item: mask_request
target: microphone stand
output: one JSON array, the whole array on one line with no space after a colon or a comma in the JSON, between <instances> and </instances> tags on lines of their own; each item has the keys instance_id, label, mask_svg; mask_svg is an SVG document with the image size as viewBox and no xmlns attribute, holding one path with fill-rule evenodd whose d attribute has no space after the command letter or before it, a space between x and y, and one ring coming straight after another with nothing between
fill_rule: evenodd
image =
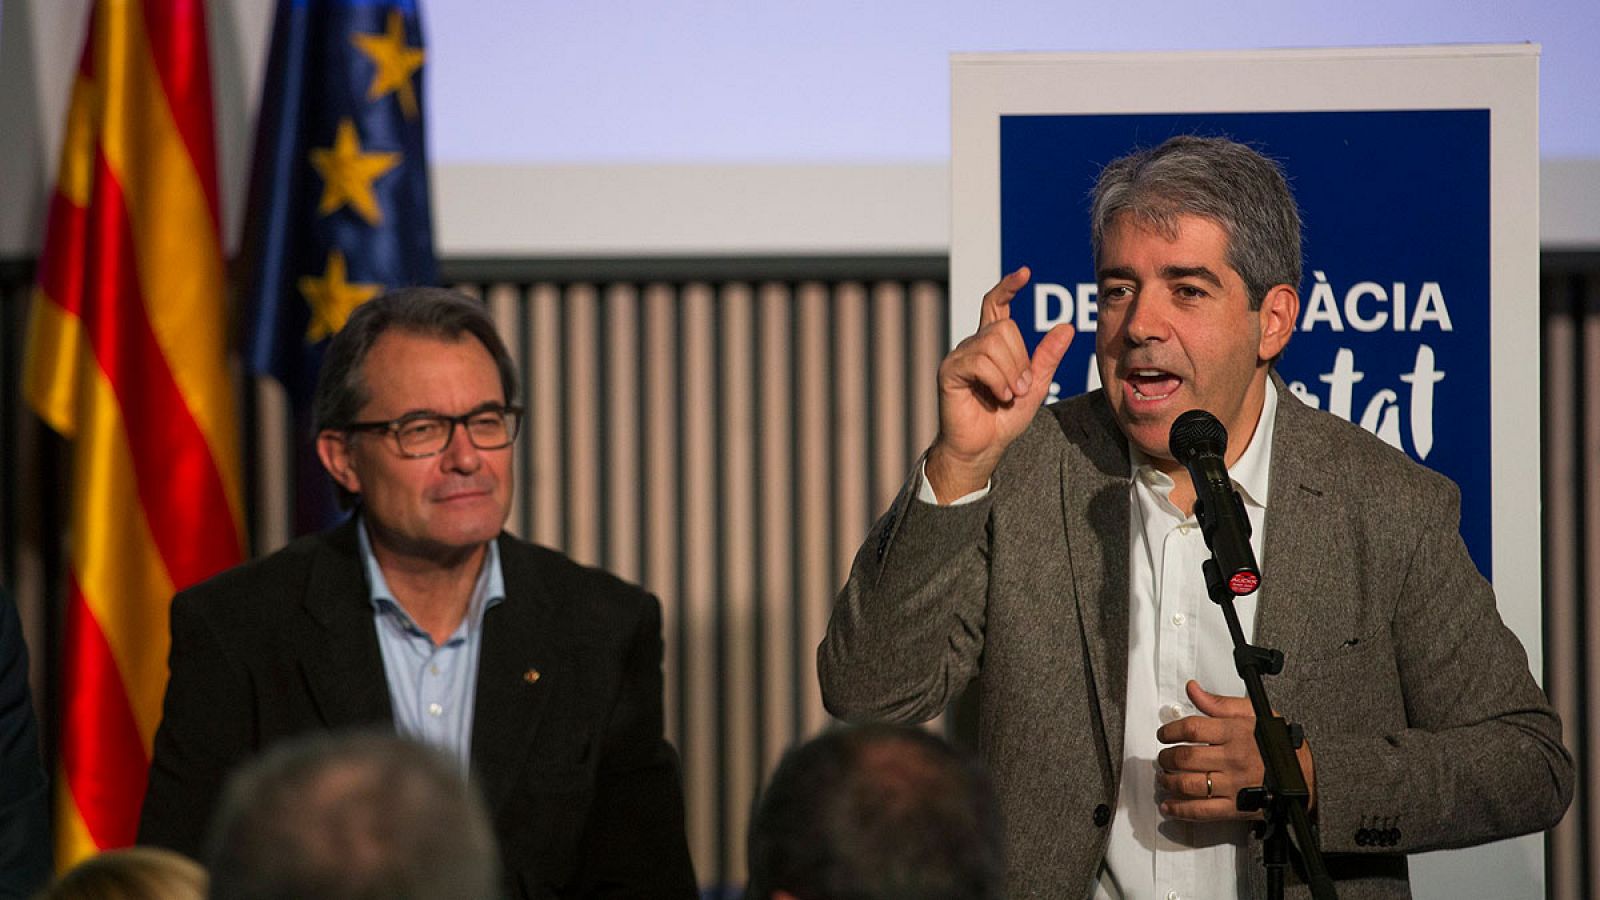
<instances>
[{"instance_id":1,"label":"microphone stand","mask_svg":"<svg viewBox=\"0 0 1600 900\"><path fill-rule=\"evenodd\" d=\"M1295 751L1303 741L1303 729L1272 713L1263 682L1263 676L1280 674L1284 659L1281 651L1248 644L1241 628L1232 593L1214 557L1206 559L1202 566L1210 599L1222 608L1233 643L1235 667L1244 683L1255 714L1255 739L1264 764L1264 785L1240 789L1236 801L1238 810L1264 812L1263 838L1268 900L1283 899L1291 830L1304 860L1312 896L1318 900L1336 900L1337 892L1325 866L1307 810L1310 794ZM1204 518L1203 503L1197 503L1197 514Z\"/></svg>"}]
</instances>

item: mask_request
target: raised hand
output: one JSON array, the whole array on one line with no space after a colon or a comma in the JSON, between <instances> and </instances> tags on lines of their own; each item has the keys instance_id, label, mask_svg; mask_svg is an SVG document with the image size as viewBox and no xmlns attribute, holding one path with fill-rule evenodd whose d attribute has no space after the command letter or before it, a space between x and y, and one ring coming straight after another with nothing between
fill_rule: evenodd
<instances>
[{"instance_id":1,"label":"raised hand","mask_svg":"<svg viewBox=\"0 0 1600 900\"><path fill-rule=\"evenodd\" d=\"M942 361L938 373L940 431L927 456L925 475L941 503L984 488L1008 445L1022 434L1048 394L1050 381L1075 332L1071 325L1058 324L1042 339L1031 360L1028 356L1019 330L1009 313L1010 300L1028 283L1031 273L1025 266L1007 275L983 297L979 329L955 347Z\"/></svg>"}]
</instances>

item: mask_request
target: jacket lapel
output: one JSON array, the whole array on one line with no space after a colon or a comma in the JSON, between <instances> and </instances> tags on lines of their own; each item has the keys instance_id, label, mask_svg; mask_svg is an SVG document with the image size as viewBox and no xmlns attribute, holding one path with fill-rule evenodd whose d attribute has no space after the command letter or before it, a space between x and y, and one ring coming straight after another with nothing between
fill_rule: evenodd
<instances>
[{"instance_id":1,"label":"jacket lapel","mask_svg":"<svg viewBox=\"0 0 1600 900\"><path fill-rule=\"evenodd\" d=\"M535 549L502 535L500 539L500 555L507 597L485 613L475 701L471 754L475 771L492 806L508 794L516 777L524 768L523 761L553 689L549 676L556 676L557 625L550 587L540 575Z\"/></svg>"},{"instance_id":2,"label":"jacket lapel","mask_svg":"<svg viewBox=\"0 0 1600 900\"><path fill-rule=\"evenodd\" d=\"M353 517L327 534L313 557L302 606L317 626L301 658L301 667L314 702L327 728L336 728L393 722L393 714L374 624L369 589L362 569L356 538L357 518Z\"/></svg>"},{"instance_id":3,"label":"jacket lapel","mask_svg":"<svg viewBox=\"0 0 1600 900\"><path fill-rule=\"evenodd\" d=\"M1285 389L1275 372L1271 383L1279 392L1278 410L1274 429L1268 506L1264 522L1263 575L1252 641L1257 645L1279 649L1292 656L1296 648L1307 646L1320 626L1318 617L1312 613L1325 598L1319 596L1326 588L1317 575L1324 570L1321 561L1345 557L1331 541L1338 540L1329 525L1344 518L1326 459L1332 445L1316 414Z\"/></svg>"},{"instance_id":4,"label":"jacket lapel","mask_svg":"<svg viewBox=\"0 0 1600 900\"><path fill-rule=\"evenodd\" d=\"M1109 786L1114 790L1120 771L1125 715L1128 637L1129 519L1128 450L1102 394L1094 397L1091 416L1077 432L1068 424L1066 438L1083 454L1064 453L1061 463L1062 497L1067 549L1072 570L1081 635L1098 704L1097 713L1109 765Z\"/></svg>"}]
</instances>

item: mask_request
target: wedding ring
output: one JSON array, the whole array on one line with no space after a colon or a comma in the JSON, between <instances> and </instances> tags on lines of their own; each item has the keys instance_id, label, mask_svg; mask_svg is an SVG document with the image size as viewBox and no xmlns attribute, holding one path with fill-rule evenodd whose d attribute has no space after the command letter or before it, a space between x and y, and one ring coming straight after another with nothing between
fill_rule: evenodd
<instances>
[{"instance_id":1,"label":"wedding ring","mask_svg":"<svg viewBox=\"0 0 1600 900\"><path fill-rule=\"evenodd\" d=\"M1206 774L1206 799L1212 799L1214 791L1212 773L1208 771Z\"/></svg>"}]
</instances>

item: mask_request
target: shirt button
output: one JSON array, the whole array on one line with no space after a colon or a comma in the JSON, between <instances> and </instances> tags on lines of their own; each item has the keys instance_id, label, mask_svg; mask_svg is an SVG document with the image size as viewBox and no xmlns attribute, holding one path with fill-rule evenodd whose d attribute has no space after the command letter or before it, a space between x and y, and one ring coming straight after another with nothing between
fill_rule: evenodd
<instances>
[{"instance_id":1,"label":"shirt button","mask_svg":"<svg viewBox=\"0 0 1600 900\"><path fill-rule=\"evenodd\" d=\"M437 717L441 716L443 712L443 707L438 703L431 703L427 710L430 716Z\"/></svg>"},{"instance_id":2,"label":"shirt button","mask_svg":"<svg viewBox=\"0 0 1600 900\"><path fill-rule=\"evenodd\" d=\"M1183 613L1175 613L1171 618L1172 625L1176 627L1182 627L1187 619Z\"/></svg>"},{"instance_id":3,"label":"shirt button","mask_svg":"<svg viewBox=\"0 0 1600 900\"><path fill-rule=\"evenodd\" d=\"M439 669L437 665L430 665L429 670L431 674L435 675L439 675Z\"/></svg>"},{"instance_id":4,"label":"shirt button","mask_svg":"<svg viewBox=\"0 0 1600 900\"><path fill-rule=\"evenodd\" d=\"M1169 890L1166 895L1166 900L1181 900L1181 896L1177 890Z\"/></svg>"},{"instance_id":5,"label":"shirt button","mask_svg":"<svg viewBox=\"0 0 1600 900\"><path fill-rule=\"evenodd\" d=\"M1160 708L1159 713L1160 720L1165 724L1173 722L1183 717L1183 712L1182 708L1175 704L1169 704Z\"/></svg>"}]
</instances>

